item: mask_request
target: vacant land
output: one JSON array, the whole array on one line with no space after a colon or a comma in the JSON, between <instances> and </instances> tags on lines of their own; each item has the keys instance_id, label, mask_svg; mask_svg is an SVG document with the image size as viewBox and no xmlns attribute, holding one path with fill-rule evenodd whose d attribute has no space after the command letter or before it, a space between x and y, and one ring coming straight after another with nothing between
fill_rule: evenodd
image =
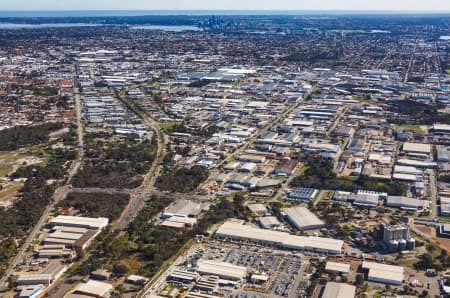
<instances>
[{"instance_id":1,"label":"vacant land","mask_svg":"<svg viewBox=\"0 0 450 298\"><path fill-rule=\"evenodd\" d=\"M36 164L41 162L40 158L26 154L22 149L17 151L7 152L0 152L0 177L4 177L9 175L15 171L21 166L26 165Z\"/></svg>"}]
</instances>

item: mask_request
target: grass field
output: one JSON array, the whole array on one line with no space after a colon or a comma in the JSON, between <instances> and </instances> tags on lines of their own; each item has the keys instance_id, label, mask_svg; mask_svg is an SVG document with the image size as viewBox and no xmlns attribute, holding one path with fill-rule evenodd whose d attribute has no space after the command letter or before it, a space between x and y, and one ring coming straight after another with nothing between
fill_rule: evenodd
<instances>
[{"instance_id":1,"label":"grass field","mask_svg":"<svg viewBox=\"0 0 450 298\"><path fill-rule=\"evenodd\" d=\"M407 124L403 124L398 127L401 128L402 128L406 130L413 131L419 133L425 132L424 131L420 125Z\"/></svg>"},{"instance_id":2,"label":"grass field","mask_svg":"<svg viewBox=\"0 0 450 298\"><path fill-rule=\"evenodd\" d=\"M159 124L160 128L166 131L172 129L173 126L179 124L181 124L181 122L170 122L166 123L161 123Z\"/></svg>"},{"instance_id":3,"label":"grass field","mask_svg":"<svg viewBox=\"0 0 450 298\"><path fill-rule=\"evenodd\" d=\"M4 206L5 207L11 205L17 197L18 194L20 189L22 188L23 184L22 182L10 182L1 185L3 187L0 191L0 206Z\"/></svg>"}]
</instances>

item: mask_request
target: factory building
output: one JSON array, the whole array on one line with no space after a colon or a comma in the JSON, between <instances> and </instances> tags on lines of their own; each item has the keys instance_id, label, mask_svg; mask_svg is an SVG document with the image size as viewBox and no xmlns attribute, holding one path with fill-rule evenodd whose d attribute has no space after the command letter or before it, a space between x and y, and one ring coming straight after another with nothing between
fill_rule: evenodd
<instances>
[{"instance_id":1,"label":"factory building","mask_svg":"<svg viewBox=\"0 0 450 298\"><path fill-rule=\"evenodd\" d=\"M386 284L397 285L402 285L404 278L404 268L400 266L396 266L364 261L362 265L362 268L368 271L367 275L368 281Z\"/></svg>"},{"instance_id":2,"label":"factory building","mask_svg":"<svg viewBox=\"0 0 450 298\"><path fill-rule=\"evenodd\" d=\"M319 192L319 190L310 188L297 187L293 187L288 194L288 198L290 199L307 200L312 200Z\"/></svg>"},{"instance_id":3,"label":"factory building","mask_svg":"<svg viewBox=\"0 0 450 298\"><path fill-rule=\"evenodd\" d=\"M232 221L228 221L219 228L216 233L216 237L226 239L231 239L237 241L249 241L266 245L271 245L290 250L309 251L334 255L341 254L344 242L341 240L321 237L305 236L297 236L282 232L268 230L264 230L246 225L244 225L240 222Z\"/></svg>"},{"instance_id":4,"label":"factory building","mask_svg":"<svg viewBox=\"0 0 450 298\"><path fill-rule=\"evenodd\" d=\"M427 200L423 200L412 198L400 196L389 196L386 201L386 206L391 207L401 208L402 209L414 211L427 209L429 206L429 201Z\"/></svg>"},{"instance_id":5,"label":"factory building","mask_svg":"<svg viewBox=\"0 0 450 298\"><path fill-rule=\"evenodd\" d=\"M395 225L391 226L383 223L380 226L381 229L383 242L386 244L390 252L394 252L408 250L415 250L415 239L410 237L409 229L410 229L408 225Z\"/></svg>"},{"instance_id":6,"label":"factory building","mask_svg":"<svg viewBox=\"0 0 450 298\"><path fill-rule=\"evenodd\" d=\"M72 216L58 215L57 217L53 218L50 224L54 227L57 226L72 227L79 228L92 229L96 229L100 230L106 227L109 222L108 218L104 218L102 217L98 218L80 217Z\"/></svg>"},{"instance_id":7,"label":"factory building","mask_svg":"<svg viewBox=\"0 0 450 298\"><path fill-rule=\"evenodd\" d=\"M329 261L326 264L325 270L328 272L334 272L345 276L349 274L350 270L350 264L345 263L341 263Z\"/></svg>"},{"instance_id":8,"label":"factory building","mask_svg":"<svg viewBox=\"0 0 450 298\"><path fill-rule=\"evenodd\" d=\"M326 286L325 287L321 296L323 298L351 298L355 297L356 290L355 286L343 283L331 282L327 282Z\"/></svg>"},{"instance_id":9,"label":"factory building","mask_svg":"<svg viewBox=\"0 0 450 298\"><path fill-rule=\"evenodd\" d=\"M172 217L184 217L195 218L200 214L201 210L201 205L187 200L181 200L174 204L169 206L163 213L163 219L166 219Z\"/></svg>"},{"instance_id":10,"label":"factory building","mask_svg":"<svg viewBox=\"0 0 450 298\"><path fill-rule=\"evenodd\" d=\"M73 292L73 294L78 295L82 295L91 297L95 297L99 298L104 297L109 297L114 287L110 284L98 281L92 280L90 280L86 283L82 283L76 286Z\"/></svg>"},{"instance_id":11,"label":"factory building","mask_svg":"<svg viewBox=\"0 0 450 298\"><path fill-rule=\"evenodd\" d=\"M234 281L241 281L246 278L247 272L247 267L237 266L230 263L208 260L200 260L197 264L198 268L197 269L197 273L201 275L210 275L217 276L222 279Z\"/></svg>"},{"instance_id":12,"label":"factory building","mask_svg":"<svg viewBox=\"0 0 450 298\"><path fill-rule=\"evenodd\" d=\"M326 226L324 222L321 220L308 209L306 207L296 206L298 207L286 208L282 209L282 215L288 222L290 224L297 229L301 231L306 230L320 229Z\"/></svg>"}]
</instances>

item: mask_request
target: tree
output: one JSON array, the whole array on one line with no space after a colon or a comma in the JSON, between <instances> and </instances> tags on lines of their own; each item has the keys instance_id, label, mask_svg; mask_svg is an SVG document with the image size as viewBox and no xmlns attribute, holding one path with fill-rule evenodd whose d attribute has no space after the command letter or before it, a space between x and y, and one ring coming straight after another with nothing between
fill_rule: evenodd
<instances>
[{"instance_id":1,"label":"tree","mask_svg":"<svg viewBox=\"0 0 450 298\"><path fill-rule=\"evenodd\" d=\"M127 273L128 273L129 269L125 264L120 263L113 265L113 272L114 274L119 276L124 275Z\"/></svg>"},{"instance_id":2,"label":"tree","mask_svg":"<svg viewBox=\"0 0 450 298\"><path fill-rule=\"evenodd\" d=\"M362 274L357 274L356 276L355 285L358 286L362 286L364 283L364 278Z\"/></svg>"}]
</instances>

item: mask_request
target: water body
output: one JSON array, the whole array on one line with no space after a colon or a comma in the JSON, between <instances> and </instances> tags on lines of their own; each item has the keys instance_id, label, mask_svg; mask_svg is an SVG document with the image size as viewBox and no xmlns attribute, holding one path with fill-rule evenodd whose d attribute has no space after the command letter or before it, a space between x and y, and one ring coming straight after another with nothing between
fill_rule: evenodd
<instances>
[{"instance_id":1,"label":"water body","mask_svg":"<svg viewBox=\"0 0 450 298\"><path fill-rule=\"evenodd\" d=\"M31 24L9 23L0 23L0 29L16 30L23 29L37 29L58 28L78 27L82 27L101 26L100 24L77 23L59 23L37 24Z\"/></svg>"},{"instance_id":2,"label":"water body","mask_svg":"<svg viewBox=\"0 0 450 298\"><path fill-rule=\"evenodd\" d=\"M129 28L131 29L138 30L156 30L169 32L173 32L194 31L204 31L201 28L193 26L181 26L161 25L141 25L137 26L133 26Z\"/></svg>"},{"instance_id":3,"label":"water body","mask_svg":"<svg viewBox=\"0 0 450 298\"><path fill-rule=\"evenodd\" d=\"M435 11L364 11L353 11L343 10L339 11L325 10L88 10L58 11L54 10L52 11L0 11L0 18L27 18L34 17L38 18L53 17L97 17L120 16L134 16L157 15L163 15L167 16L174 15L190 15L194 16L211 15L383 15L388 14L392 15L401 14L446 14L449 12Z\"/></svg>"},{"instance_id":4,"label":"water body","mask_svg":"<svg viewBox=\"0 0 450 298\"><path fill-rule=\"evenodd\" d=\"M450 36L440 36L440 38L438 39L443 40L449 40L450 42Z\"/></svg>"},{"instance_id":5,"label":"water body","mask_svg":"<svg viewBox=\"0 0 450 298\"><path fill-rule=\"evenodd\" d=\"M371 30L370 33L377 34L390 34L391 32L392 31L384 30Z\"/></svg>"}]
</instances>

